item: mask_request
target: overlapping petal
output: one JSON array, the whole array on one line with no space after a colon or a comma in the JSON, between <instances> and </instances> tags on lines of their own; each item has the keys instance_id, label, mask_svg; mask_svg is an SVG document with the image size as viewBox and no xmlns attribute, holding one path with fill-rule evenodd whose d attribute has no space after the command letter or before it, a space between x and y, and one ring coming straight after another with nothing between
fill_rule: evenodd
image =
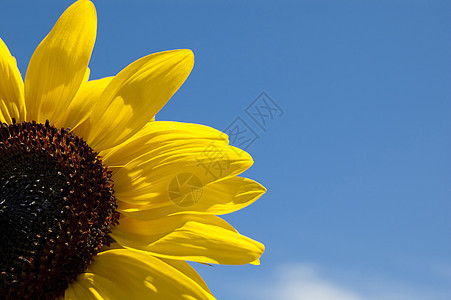
<instances>
[{"instance_id":1,"label":"overlapping petal","mask_svg":"<svg viewBox=\"0 0 451 300\"><path fill-rule=\"evenodd\" d=\"M25 112L24 91L23 82L14 57L11 54L2 39L0 39L0 122L11 123L13 118L20 122L25 120Z\"/></svg>"},{"instance_id":2,"label":"overlapping petal","mask_svg":"<svg viewBox=\"0 0 451 300\"><path fill-rule=\"evenodd\" d=\"M87 133L88 127L84 125L84 121L91 115L94 105L98 102L101 95L106 87L111 81L113 77L108 77L100 79L84 82L77 93L67 109L56 125L65 128L71 128L74 132L76 134L81 137L86 137Z\"/></svg>"},{"instance_id":3,"label":"overlapping petal","mask_svg":"<svg viewBox=\"0 0 451 300\"><path fill-rule=\"evenodd\" d=\"M251 157L247 154L237 154L237 149L231 146L225 145L215 145L215 149L210 151L204 150L211 144L206 141L200 141L194 144L189 141L181 141L162 146L144 155L133 160L123 167L113 173L113 179L115 183L115 195L121 201L134 204L145 205L156 203L157 199L166 199L165 196L170 190L169 186L172 181L176 181L178 176L184 176L189 175L198 180L197 186L199 187L222 178L232 177L241 173L251 166L253 162ZM219 153L221 156L213 157Z\"/></svg>"},{"instance_id":4,"label":"overlapping petal","mask_svg":"<svg viewBox=\"0 0 451 300\"><path fill-rule=\"evenodd\" d=\"M149 55L134 62L117 74L102 94L91 115L87 121L89 129L87 140L91 146L98 150L108 149L121 143L139 131L145 124L151 120L183 83L190 73L194 63L193 53L189 50L172 50Z\"/></svg>"},{"instance_id":5,"label":"overlapping petal","mask_svg":"<svg viewBox=\"0 0 451 300\"><path fill-rule=\"evenodd\" d=\"M78 276L76 281L73 283L66 289L64 299L67 300L93 299L98 300L128 299L127 291L118 287L117 283L103 276L91 273L83 273Z\"/></svg>"},{"instance_id":6,"label":"overlapping petal","mask_svg":"<svg viewBox=\"0 0 451 300\"><path fill-rule=\"evenodd\" d=\"M122 218L119 226L113 229L112 237L122 246L147 251L157 256L173 259L179 259L207 263L230 264L242 264L251 263L258 264L258 260L264 250L264 245L240 234L224 220L216 216L206 215L201 216L197 215L179 214L155 220L137 220L130 218Z\"/></svg>"},{"instance_id":7,"label":"overlapping petal","mask_svg":"<svg viewBox=\"0 0 451 300\"><path fill-rule=\"evenodd\" d=\"M148 220L155 219L174 214L181 213L211 214L218 215L227 214L241 209L255 202L266 190L265 188L258 183L250 179L239 177L233 177L222 180L216 181L199 188L199 190L187 189L181 189L177 190L178 196L174 196L174 192L169 188L168 193L161 193L158 198L152 198L153 203L146 205L139 205L126 203L119 201L118 206L118 210L126 216L136 219Z\"/></svg>"},{"instance_id":8,"label":"overlapping petal","mask_svg":"<svg viewBox=\"0 0 451 300\"><path fill-rule=\"evenodd\" d=\"M186 262L177 262L159 259L145 252L122 249L116 249L100 253L94 262L88 269L87 273L80 275L75 284L71 285L66 292L66 299L109 299L113 300L132 299L159 299L163 300L180 299L215 299L202 280Z\"/></svg>"},{"instance_id":9,"label":"overlapping petal","mask_svg":"<svg viewBox=\"0 0 451 300\"><path fill-rule=\"evenodd\" d=\"M146 125L147 133L142 134L108 153L103 161L114 170L113 177L115 184L115 192L118 199L123 202L141 205L155 204L167 200L169 184L181 174L187 174L191 175L199 180L199 185L203 186L223 178L232 177L241 173L252 165L252 158L245 152L229 145L226 135L206 126L173 122L164 122L156 121Z\"/></svg>"},{"instance_id":10,"label":"overlapping petal","mask_svg":"<svg viewBox=\"0 0 451 300\"><path fill-rule=\"evenodd\" d=\"M34 120L43 124L48 119L55 125L67 108L78 90L85 76L96 36L97 21L95 8L91 1L81 0L71 5L60 17L51 31L40 44L35 51L30 61L25 79L25 100L27 108L27 120Z\"/></svg>"},{"instance_id":11,"label":"overlapping petal","mask_svg":"<svg viewBox=\"0 0 451 300\"><path fill-rule=\"evenodd\" d=\"M107 155L103 155L103 162L110 166L124 166L132 160L143 155L160 146L166 145L178 140L188 140L194 142L202 140L207 140L212 142L216 141L228 143L228 138L226 134L213 128L204 125L169 121L156 121L147 123L143 128L132 137L123 143L112 149Z\"/></svg>"}]
</instances>

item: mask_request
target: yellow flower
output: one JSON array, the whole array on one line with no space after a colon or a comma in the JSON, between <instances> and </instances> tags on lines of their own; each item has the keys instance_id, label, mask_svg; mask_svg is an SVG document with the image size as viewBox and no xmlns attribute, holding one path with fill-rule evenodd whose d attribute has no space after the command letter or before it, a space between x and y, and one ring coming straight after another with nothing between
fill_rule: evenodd
<instances>
[{"instance_id":1,"label":"yellow flower","mask_svg":"<svg viewBox=\"0 0 451 300\"><path fill-rule=\"evenodd\" d=\"M153 121L154 117L187 78L194 64L191 50L178 50L156 53L137 60L113 77L90 81L88 65L96 36L96 12L93 4L87 0L79 0L68 8L33 54L23 83L15 60L0 38L0 298L131 299L214 299L205 283L186 261L221 264L257 264L264 249L263 245L240 234L218 215L230 213L249 205L264 193L265 189L255 181L237 176L251 166L252 158L245 152L229 145L225 134L206 126L166 121Z\"/></svg>"}]
</instances>

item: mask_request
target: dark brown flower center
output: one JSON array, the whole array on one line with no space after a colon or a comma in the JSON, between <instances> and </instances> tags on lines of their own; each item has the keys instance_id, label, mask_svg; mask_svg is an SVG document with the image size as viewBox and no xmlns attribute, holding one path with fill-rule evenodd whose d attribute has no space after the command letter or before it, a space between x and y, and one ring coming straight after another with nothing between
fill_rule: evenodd
<instances>
[{"instance_id":1,"label":"dark brown flower center","mask_svg":"<svg viewBox=\"0 0 451 300\"><path fill-rule=\"evenodd\" d=\"M117 225L119 217L110 173L93 150L84 140L63 129L59 130L48 124L38 124L34 122L15 123L9 125L0 123L0 298L13 299L27 298L36 299L52 299L62 295L69 284L75 280L78 275L86 270L93 258L108 241L112 226Z\"/></svg>"}]
</instances>

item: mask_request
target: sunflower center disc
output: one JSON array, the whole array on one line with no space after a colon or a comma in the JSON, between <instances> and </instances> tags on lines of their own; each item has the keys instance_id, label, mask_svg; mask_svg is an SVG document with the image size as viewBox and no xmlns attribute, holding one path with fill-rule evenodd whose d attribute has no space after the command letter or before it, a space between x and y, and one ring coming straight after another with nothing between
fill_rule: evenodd
<instances>
[{"instance_id":1,"label":"sunflower center disc","mask_svg":"<svg viewBox=\"0 0 451 300\"><path fill-rule=\"evenodd\" d=\"M108 241L111 227L118 223L119 216L110 178L111 174L102 164L97 154L82 139L63 129L59 130L49 125L32 122L15 123L9 125L0 123L0 298L18 299L16 298L51 299L63 295L65 290L72 281L89 266L93 258Z\"/></svg>"}]
</instances>

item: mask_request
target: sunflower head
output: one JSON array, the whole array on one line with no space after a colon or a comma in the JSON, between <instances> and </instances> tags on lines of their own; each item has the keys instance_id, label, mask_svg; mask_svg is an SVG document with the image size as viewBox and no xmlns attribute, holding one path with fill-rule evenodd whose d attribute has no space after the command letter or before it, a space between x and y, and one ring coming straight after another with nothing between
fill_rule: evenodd
<instances>
[{"instance_id":1,"label":"sunflower head","mask_svg":"<svg viewBox=\"0 0 451 300\"><path fill-rule=\"evenodd\" d=\"M24 122L17 124L14 119L11 125L0 123L0 263L2 270L0 274L1 294L20 298L35 294L62 295L68 284L87 268L94 257L104 245L108 245L108 236L113 225L117 224L119 216L111 182L111 174L84 140L64 129L59 130L49 124L48 120L44 125L33 122Z\"/></svg>"},{"instance_id":2,"label":"sunflower head","mask_svg":"<svg viewBox=\"0 0 451 300\"><path fill-rule=\"evenodd\" d=\"M194 64L193 52L185 49L160 52L138 59L113 77L90 81L88 65L95 40L97 19L94 5L89 0L78 0L67 9L33 54L23 81L14 58L0 38L0 299L58 299L215 299L205 283L186 261L222 264L258 264L265 247L261 244L240 234L229 224L218 216L236 211L252 203L265 192L265 188L253 180L237 176L253 164L250 155L229 145L228 137L215 129L201 125L155 120L155 115L186 80Z\"/></svg>"}]
</instances>

